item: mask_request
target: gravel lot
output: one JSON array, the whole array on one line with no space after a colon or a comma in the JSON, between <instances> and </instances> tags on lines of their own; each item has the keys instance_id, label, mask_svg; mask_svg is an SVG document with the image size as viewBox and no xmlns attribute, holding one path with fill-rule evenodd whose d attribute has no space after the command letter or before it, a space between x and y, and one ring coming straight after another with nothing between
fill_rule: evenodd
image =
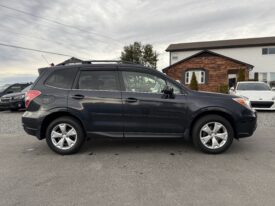
<instances>
[{"instance_id":1,"label":"gravel lot","mask_svg":"<svg viewBox=\"0 0 275 206\"><path fill-rule=\"evenodd\" d=\"M185 143L180 140L150 140L145 141L101 140L92 140L87 143L79 154L71 156L63 156L57 155L50 151L44 141L39 141L32 137L25 134L21 126L21 113L0 112L0 205L105 205L164 205L220 205L274 205L275 199L275 113L265 112L258 113L258 128L253 137L235 141L229 151L221 155L208 155L197 152L190 143Z\"/></svg>"}]
</instances>

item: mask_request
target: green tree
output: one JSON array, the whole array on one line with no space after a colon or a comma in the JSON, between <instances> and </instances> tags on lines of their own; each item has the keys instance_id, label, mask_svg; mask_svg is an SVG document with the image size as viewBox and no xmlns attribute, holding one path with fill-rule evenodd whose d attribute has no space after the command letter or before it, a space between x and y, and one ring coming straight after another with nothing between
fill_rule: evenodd
<instances>
[{"instance_id":1,"label":"green tree","mask_svg":"<svg viewBox=\"0 0 275 206\"><path fill-rule=\"evenodd\" d=\"M245 69L239 69L238 74L237 82L238 80L238 82L245 81Z\"/></svg>"},{"instance_id":2,"label":"green tree","mask_svg":"<svg viewBox=\"0 0 275 206\"><path fill-rule=\"evenodd\" d=\"M155 68L157 67L158 56L157 52L153 50L153 46L150 44L143 45L139 42L134 42L134 43L124 47L123 52L122 50L120 59L123 61L128 61L150 67Z\"/></svg>"},{"instance_id":3,"label":"green tree","mask_svg":"<svg viewBox=\"0 0 275 206\"><path fill-rule=\"evenodd\" d=\"M194 71L192 74L191 82L189 87L191 88L189 89L196 90L197 92L198 88L198 84L195 73Z\"/></svg>"}]
</instances>

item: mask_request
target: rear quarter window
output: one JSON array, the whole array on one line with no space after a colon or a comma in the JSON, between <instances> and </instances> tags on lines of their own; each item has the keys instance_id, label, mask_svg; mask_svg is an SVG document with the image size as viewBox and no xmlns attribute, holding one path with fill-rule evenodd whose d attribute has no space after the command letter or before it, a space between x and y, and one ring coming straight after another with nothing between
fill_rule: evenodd
<instances>
[{"instance_id":1,"label":"rear quarter window","mask_svg":"<svg viewBox=\"0 0 275 206\"><path fill-rule=\"evenodd\" d=\"M71 88L77 72L77 69L75 68L69 68L65 69L59 69L51 73L49 77L46 79L45 84L45 85L60 88L65 89L69 89Z\"/></svg>"}]
</instances>

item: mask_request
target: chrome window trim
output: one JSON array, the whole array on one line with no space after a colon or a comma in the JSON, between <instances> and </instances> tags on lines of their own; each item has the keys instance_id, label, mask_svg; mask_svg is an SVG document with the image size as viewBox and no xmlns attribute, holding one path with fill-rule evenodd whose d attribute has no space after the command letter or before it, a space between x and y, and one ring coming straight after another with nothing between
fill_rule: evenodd
<instances>
[{"instance_id":1,"label":"chrome window trim","mask_svg":"<svg viewBox=\"0 0 275 206\"><path fill-rule=\"evenodd\" d=\"M163 95L165 93L155 93L145 92L141 92L127 91L123 91L121 92L131 93L135 93L148 94L159 94ZM180 93L182 94L173 94L177 96L178 95L183 95L184 96L188 94L184 94Z\"/></svg>"},{"instance_id":2,"label":"chrome window trim","mask_svg":"<svg viewBox=\"0 0 275 206\"><path fill-rule=\"evenodd\" d=\"M72 89L68 89L59 87L52 86L47 84L43 84L47 87L49 87L57 89L66 90L70 90Z\"/></svg>"},{"instance_id":3,"label":"chrome window trim","mask_svg":"<svg viewBox=\"0 0 275 206\"><path fill-rule=\"evenodd\" d=\"M97 91L102 92L100 91L109 92L123 92L119 90L102 90L88 89L72 89L70 90L77 91Z\"/></svg>"}]
</instances>

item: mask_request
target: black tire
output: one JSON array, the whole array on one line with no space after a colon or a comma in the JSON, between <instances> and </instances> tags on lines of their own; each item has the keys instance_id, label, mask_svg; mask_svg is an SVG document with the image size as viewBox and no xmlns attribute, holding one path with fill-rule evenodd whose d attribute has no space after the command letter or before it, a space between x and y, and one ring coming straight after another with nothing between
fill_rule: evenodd
<instances>
[{"instance_id":1,"label":"black tire","mask_svg":"<svg viewBox=\"0 0 275 206\"><path fill-rule=\"evenodd\" d=\"M82 126L81 125L76 119L69 117L61 117L52 121L47 128L46 133L46 141L49 147L55 152L62 155L68 155L73 154L78 152L83 144L85 137ZM76 140L76 141L72 147L68 149L61 149L56 146L55 145L51 137L52 130L58 126L60 124L67 124L75 129L77 137Z\"/></svg>"},{"instance_id":2,"label":"black tire","mask_svg":"<svg viewBox=\"0 0 275 206\"><path fill-rule=\"evenodd\" d=\"M192 129L192 136L193 142L196 148L201 151L207 153L214 154L218 154L226 151L231 145L233 141L234 137L234 131L229 121L221 116L217 115L206 115L208 116L204 116L196 121ZM208 123L212 123L210 122L217 122L221 124L226 128L227 132L227 139L223 145L224 146L222 146L218 148L209 148L203 144L202 140L200 138L200 134L202 127Z\"/></svg>"}]
</instances>

